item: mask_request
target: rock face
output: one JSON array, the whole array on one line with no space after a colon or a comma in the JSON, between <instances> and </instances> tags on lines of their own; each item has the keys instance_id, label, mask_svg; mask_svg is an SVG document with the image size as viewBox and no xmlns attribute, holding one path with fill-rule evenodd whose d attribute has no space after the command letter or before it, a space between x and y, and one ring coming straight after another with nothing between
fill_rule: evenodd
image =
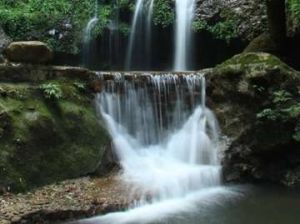
<instances>
[{"instance_id":1,"label":"rock face","mask_svg":"<svg viewBox=\"0 0 300 224\"><path fill-rule=\"evenodd\" d=\"M1 26L0 27L0 62L1 64L4 60L3 55L2 56L3 51L11 41L11 39L6 35Z\"/></svg>"},{"instance_id":2,"label":"rock face","mask_svg":"<svg viewBox=\"0 0 300 224\"><path fill-rule=\"evenodd\" d=\"M38 64L47 63L51 61L53 57L53 53L52 51L45 43L37 41L26 41L22 42L12 42L5 50L5 54L9 61L16 62L23 62L27 63Z\"/></svg>"},{"instance_id":3,"label":"rock face","mask_svg":"<svg viewBox=\"0 0 300 224\"><path fill-rule=\"evenodd\" d=\"M209 106L214 109L220 122L223 133L230 138L229 146L225 153L223 162L224 170L224 177L226 181L261 181L278 183L290 186L300 186L300 146L299 142L300 138L300 111L299 96L300 74L286 65L274 56L264 53L245 53L236 56L211 70L207 74Z\"/></svg>"},{"instance_id":4,"label":"rock face","mask_svg":"<svg viewBox=\"0 0 300 224\"><path fill-rule=\"evenodd\" d=\"M0 77L0 191L21 191L56 181L63 180L96 172L101 173L98 169L101 165L104 156L110 145L110 139L101 122L96 115L93 104L93 96L86 90L87 80L80 75L88 73L87 71L73 68L50 68L42 70L33 74L45 74L38 79L32 79L22 80L27 82L18 82ZM6 66L6 70L2 68L2 74L6 72L13 76L14 72L18 73L15 67ZM30 74L23 71L33 71L33 67L28 66L26 70L22 66L23 74ZM46 76L50 70L55 76ZM36 66L36 71L42 67ZM75 76L71 77L74 71Z\"/></svg>"},{"instance_id":5,"label":"rock face","mask_svg":"<svg viewBox=\"0 0 300 224\"><path fill-rule=\"evenodd\" d=\"M197 10L198 18L205 21L209 24L213 24L217 22L224 21L230 21L230 25L233 21L234 24L232 24L236 29L238 37L242 39L251 40L259 35L266 30L266 21L267 23L266 8L264 2L259 0L254 0L250 1L246 0L198 0L197 6ZM224 24L229 24L225 22Z\"/></svg>"}]
</instances>

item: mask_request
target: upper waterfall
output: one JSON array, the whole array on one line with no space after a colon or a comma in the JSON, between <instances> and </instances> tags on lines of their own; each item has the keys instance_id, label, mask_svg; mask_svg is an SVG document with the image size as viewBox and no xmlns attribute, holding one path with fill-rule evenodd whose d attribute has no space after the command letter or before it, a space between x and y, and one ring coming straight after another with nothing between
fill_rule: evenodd
<instances>
[{"instance_id":1,"label":"upper waterfall","mask_svg":"<svg viewBox=\"0 0 300 224\"><path fill-rule=\"evenodd\" d=\"M84 34L84 38L83 55L83 62L86 66L89 63L90 59L90 48L91 36L93 28L95 27L99 19L98 18L98 0L95 0L94 7L94 15L89 21L86 27L85 26Z\"/></svg>"},{"instance_id":2,"label":"upper waterfall","mask_svg":"<svg viewBox=\"0 0 300 224\"><path fill-rule=\"evenodd\" d=\"M196 0L176 0L176 16L175 39L175 46L174 69L176 71L185 71L189 69L189 62L192 46L192 23L194 18L195 12L195 8Z\"/></svg>"},{"instance_id":3,"label":"upper waterfall","mask_svg":"<svg viewBox=\"0 0 300 224\"><path fill-rule=\"evenodd\" d=\"M154 4L154 0L137 0L136 2L135 9L132 21L131 30L128 43L127 52L125 63L125 70L132 70L134 64L139 64L144 70L150 68L151 58L151 34L152 36L151 30L153 11Z\"/></svg>"}]
</instances>

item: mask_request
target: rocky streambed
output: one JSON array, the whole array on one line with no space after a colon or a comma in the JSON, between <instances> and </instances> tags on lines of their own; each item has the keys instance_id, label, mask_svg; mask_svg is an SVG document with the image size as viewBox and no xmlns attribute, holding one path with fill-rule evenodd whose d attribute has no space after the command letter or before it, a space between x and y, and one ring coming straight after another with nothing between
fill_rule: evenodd
<instances>
[{"instance_id":1,"label":"rocky streambed","mask_svg":"<svg viewBox=\"0 0 300 224\"><path fill-rule=\"evenodd\" d=\"M12 223L17 224L22 223L56 223L102 214L113 211L124 209L130 203L130 199L128 197L129 188L124 185L119 178L119 174L114 174L104 178L92 178L86 177L57 183L52 185L48 185L27 193L21 194L10 194L10 193L0 196L0 224L7 224Z\"/></svg>"}]
</instances>

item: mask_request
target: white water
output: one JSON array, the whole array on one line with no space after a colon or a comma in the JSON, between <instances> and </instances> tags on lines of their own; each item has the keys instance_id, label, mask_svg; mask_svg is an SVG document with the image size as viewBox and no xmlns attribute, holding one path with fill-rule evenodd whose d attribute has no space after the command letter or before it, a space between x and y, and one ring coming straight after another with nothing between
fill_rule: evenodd
<instances>
[{"instance_id":1,"label":"white water","mask_svg":"<svg viewBox=\"0 0 300 224\"><path fill-rule=\"evenodd\" d=\"M112 9L112 14L111 18L107 27L109 32L108 45L109 43L108 49L109 47L108 54L109 64L111 69L113 69L118 65L120 57L120 36L119 29L120 31L119 16L119 0L114 0L113 11Z\"/></svg>"},{"instance_id":2,"label":"white water","mask_svg":"<svg viewBox=\"0 0 300 224\"><path fill-rule=\"evenodd\" d=\"M189 57L188 57L191 53L191 43L192 23L194 18L195 12L195 6L196 0L176 0L176 17L175 40L175 49L174 70L177 71L185 71L189 69Z\"/></svg>"},{"instance_id":3,"label":"white water","mask_svg":"<svg viewBox=\"0 0 300 224\"><path fill-rule=\"evenodd\" d=\"M137 57L143 57L146 62L146 67L149 67L150 60L151 54L151 38L152 34L151 32L152 20L154 4L154 0L136 0L135 9L133 16L130 35L128 43L127 54L125 64L125 70L131 70L134 62Z\"/></svg>"},{"instance_id":4,"label":"white water","mask_svg":"<svg viewBox=\"0 0 300 224\"><path fill-rule=\"evenodd\" d=\"M85 28L84 33L84 37L83 42L84 40L84 46L83 50L84 54L84 64L86 64L89 60L90 48L91 36L93 28L95 27L98 21L98 0L95 0L94 11L94 17L90 19L86 27Z\"/></svg>"},{"instance_id":5,"label":"white water","mask_svg":"<svg viewBox=\"0 0 300 224\"><path fill-rule=\"evenodd\" d=\"M125 81L123 74L115 74L115 81L106 81L105 90L97 96L97 106L106 122L109 131L112 137L116 152L123 170L122 179L142 196L128 211L109 214L84 221L83 223L147 223L160 222L169 217L192 212L216 203L221 203L224 198L231 196L233 192L221 185L219 153L219 134L217 122L213 114L205 105L205 79L199 74L192 74L181 76L168 74L158 75L144 74L148 82Z\"/></svg>"}]
</instances>

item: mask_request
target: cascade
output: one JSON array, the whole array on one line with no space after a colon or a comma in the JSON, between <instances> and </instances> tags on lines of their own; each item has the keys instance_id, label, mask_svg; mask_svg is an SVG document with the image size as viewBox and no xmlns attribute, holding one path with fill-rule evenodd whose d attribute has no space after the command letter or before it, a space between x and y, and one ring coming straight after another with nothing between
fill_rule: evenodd
<instances>
[{"instance_id":1,"label":"cascade","mask_svg":"<svg viewBox=\"0 0 300 224\"><path fill-rule=\"evenodd\" d=\"M200 74L195 73L177 74L155 74L147 73L132 75L128 80L128 74L114 73L114 79L109 81L103 78L104 88L97 96L96 100L97 108L105 121L109 132L112 137L115 150L123 170L122 180L134 189L139 192L140 198L127 212L114 213L88 220L88 223L151 223L176 213L191 211L197 207L199 202L206 204L215 201L217 197L230 194L230 190L221 185L221 168L219 158L220 149L218 125L214 115L205 105L205 78Z\"/></svg>"},{"instance_id":2,"label":"cascade","mask_svg":"<svg viewBox=\"0 0 300 224\"><path fill-rule=\"evenodd\" d=\"M90 50L91 34L93 29L97 23L98 21L98 0L95 0L94 11L95 9L94 15L89 21L84 31L84 38L83 55L83 62L85 65L90 61L90 57L89 57L91 49Z\"/></svg>"},{"instance_id":3,"label":"cascade","mask_svg":"<svg viewBox=\"0 0 300 224\"><path fill-rule=\"evenodd\" d=\"M119 0L115 0L114 2L113 13L112 17L109 22L108 27L107 26L109 33L108 43L109 45L108 56L110 68L114 68L117 64L118 66L119 56L120 45L119 43L120 39L119 26Z\"/></svg>"},{"instance_id":4,"label":"cascade","mask_svg":"<svg viewBox=\"0 0 300 224\"><path fill-rule=\"evenodd\" d=\"M137 0L136 3L135 10L132 21L130 36L128 42L127 55L125 63L125 69L130 70L138 64L144 69L149 68L151 62L150 57L151 59L151 29L153 12L154 4L154 0Z\"/></svg>"},{"instance_id":5,"label":"cascade","mask_svg":"<svg viewBox=\"0 0 300 224\"><path fill-rule=\"evenodd\" d=\"M192 45L192 23L195 13L195 8L196 0L176 0L176 16L175 39L175 46L174 69L176 71L185 71L189 69L189 62L191 53Z\"/></svg>"}]
</instances>

